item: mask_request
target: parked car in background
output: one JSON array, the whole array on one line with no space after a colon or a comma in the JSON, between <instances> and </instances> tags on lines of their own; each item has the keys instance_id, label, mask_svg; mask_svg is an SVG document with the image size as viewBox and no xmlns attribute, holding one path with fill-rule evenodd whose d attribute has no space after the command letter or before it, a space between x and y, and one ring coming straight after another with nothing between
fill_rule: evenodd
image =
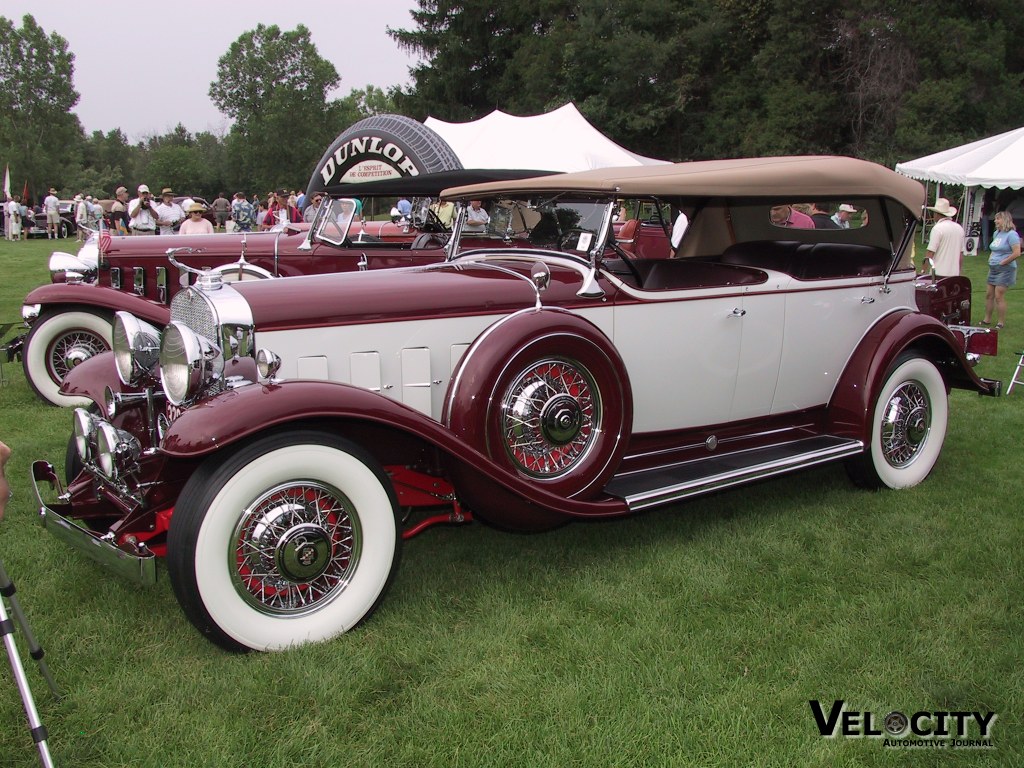
<instances>
[{"instance_id":1,"label":"parked car in background","mask_svg":"<svg viewBox=\"0 0 1024 768\"><path fill-rule=\"evenodd\" d=\"M123 309L160 328L169 320L169 303L177 291L191 279L168 260L168 250L176 249L175 260L188 267L213 269L232 281L358 270L371 270L443 260L448 229L430 213L429 203L447 184L544 174L540 171L464 170L366 184L338 185L327 190L328 194L394 195L406 194L417 199L416 216L404 224L360 220L342 239L334 235L330 215L337 215L338 200L311 224L293 224L276 231L188 236L111 236L101 249L98 236L85 244L76 255L56 251L49 260L53 284L35 289L26 297L22 313L30 331L7 346L9 358L20 353L28 382L42 399L55 405L81 404L80 400L59 394L58 387L68 370L111 346L110 326L115 312Z\"/></svg>"},{"instance_id":2,"label":"parked car in background","mask_svg":"<svg viewBox=\"0 0 1024 768\"><path fill-rule=\"evenodd\" d=\"M356 626L376 608L393 577L402 543L432 525L480 520L510 530L539 531L573 521L614 518L827 462L843 461L857 485L902 489L923 481L939 459L946 431L950 387L997 395L1000 383L977 377L959 339L938 319L918 310L910 250L926 197L922 185L874 164L847 158L778 157L596 171L448 189L447 198L484 201L490 224L470 234L463 208L446 261L406 268L228 284L212 270L172 297L170 322L161 330L122 310L112 324L113 352L94 357L68 373L61 392L91 402L74 412L64 491L51 463L33 466L45 528L83 552L141 583L155 580L157 557L165 557L173 590L186 616L204 635L226 648L272 650L329 639ZM686 213L690 225L671 258L638 256L615 242L613 219L623 197ZM772 208L808 199L842 201L870 215L870 223L851 230L799 229L777 224ZM336 241L352 241L352 209L344 206L332 218ZM61 495L49 500L46 482Z\"/></svg>"},{"instance_id":3,"label":"parked car in background","mask_svg":"<svg viewBox=\"0 0 1024 768\"><path fill-rule=\"evenodd\" d=\"M29 237L48 237L46 216L41 206L37 206L29 211L29 216L22 219L23 234ZM59 238L68 238L74 235L77 229L74 218L71 201L60 201L59 209L60 221L58 232Z\"/></svg>"}]
</instances>

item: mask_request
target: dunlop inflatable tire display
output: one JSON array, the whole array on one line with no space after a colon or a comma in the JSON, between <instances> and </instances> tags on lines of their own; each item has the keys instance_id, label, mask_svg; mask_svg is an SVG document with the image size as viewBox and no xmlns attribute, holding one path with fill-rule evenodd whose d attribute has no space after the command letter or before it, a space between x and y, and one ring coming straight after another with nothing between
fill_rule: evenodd
<instances>
[{"instance_id":1,"label":"dunlop inflatable tire display","mask_svg":"<svg viewBox=\"0 0 1024 768\"><path fill-rule=\"evenodd\" d=\"M454 151L439 135L416 120L400 115L387 114L369 117L354 124L341 133L328 149L318 163L306 191L308 198L330 185L346 182L366 182L401 176L411 176L448 170L457 170L463 167Z\"/></svg>"}]
</instances>

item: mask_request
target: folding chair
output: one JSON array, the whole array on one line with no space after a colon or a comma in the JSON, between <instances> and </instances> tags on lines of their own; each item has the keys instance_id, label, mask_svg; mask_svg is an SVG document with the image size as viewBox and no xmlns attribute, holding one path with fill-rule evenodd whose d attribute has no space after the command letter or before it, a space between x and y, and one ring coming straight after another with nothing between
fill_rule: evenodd
<instances>
[{"instance_id":1,"label":"folding chair","mask_svg":"<svg viewBox=\"0 0 1024 768\"><path fill-rule=\"evenodd\" d=\"M1018 383L1024 385L1024 376L1021 375L1024 373L1024 351L1016 353L1020 356L1012 379L1006 391L1007 396L1011 393L1014 385Z\"/></svg>"}]
</instances>

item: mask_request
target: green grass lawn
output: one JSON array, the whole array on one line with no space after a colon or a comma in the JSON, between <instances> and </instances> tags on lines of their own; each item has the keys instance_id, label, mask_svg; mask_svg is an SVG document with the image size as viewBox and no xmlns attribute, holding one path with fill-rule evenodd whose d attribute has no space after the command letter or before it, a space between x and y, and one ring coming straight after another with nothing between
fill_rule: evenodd
<instances>
[{"instance_id":1,"label":"green grass lawn","mask_svg":"<svg viewBox=\"0 0 1024 768\"><path fill-rule=\"evenodd\" d=\"M18 364L4 364L0 403L0 437L15 449L9 473L16 494L0 527L0 553L65 698L54 700L17 635L52 753L59 766L633 766L787 766L1024 765L1021 586L1024 572L1020 436L1024 430L1024 387L999 400L953 391L947 444L932 477L911 491L871 493L853 487L837 464L616 522L571 525L547 534L520 537L477 526L435 529L407 543L396 581L379 611L363 627L330 643L277 654L228 655L198 635L180 612L165 578L153 589L121 581L66 548L39 529L27 469L34 458L63 462L71 413L44 406L31 394ZM998 712L991 750L888 748L877 738L821 738L807 702L846 699L848 709L875 713L965 710ZM0 323L16 320L26 291L48 280L46 261L52 242L0 243ZM0 765L13 768L39 764L7 660L0 663ZM999 356L979 365L980 374L1009 381L1024 341L1024 302L1015 288ZM984 295L984 257L973 257L967 267L975 286L976 321Z\"/></svg>"}]
</instances>

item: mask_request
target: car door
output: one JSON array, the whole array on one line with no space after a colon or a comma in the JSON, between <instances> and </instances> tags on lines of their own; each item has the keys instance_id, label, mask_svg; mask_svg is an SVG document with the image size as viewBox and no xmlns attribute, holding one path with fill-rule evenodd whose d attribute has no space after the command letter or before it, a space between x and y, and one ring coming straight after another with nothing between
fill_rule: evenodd
<instances>
[{"instance_id":1,"label":"car door","mask_svg":"<svg viewBox=\"0 0 1024 768\"><path fill-rule=\"evenodd\" d=\"M729 421L737 379L743 328L742 299L732 287L647 294L642 300L630 299L616 303L614 315L614 341L628 371L633 392L634 433L665 431Z\"/></svg>"}]
</instances>

